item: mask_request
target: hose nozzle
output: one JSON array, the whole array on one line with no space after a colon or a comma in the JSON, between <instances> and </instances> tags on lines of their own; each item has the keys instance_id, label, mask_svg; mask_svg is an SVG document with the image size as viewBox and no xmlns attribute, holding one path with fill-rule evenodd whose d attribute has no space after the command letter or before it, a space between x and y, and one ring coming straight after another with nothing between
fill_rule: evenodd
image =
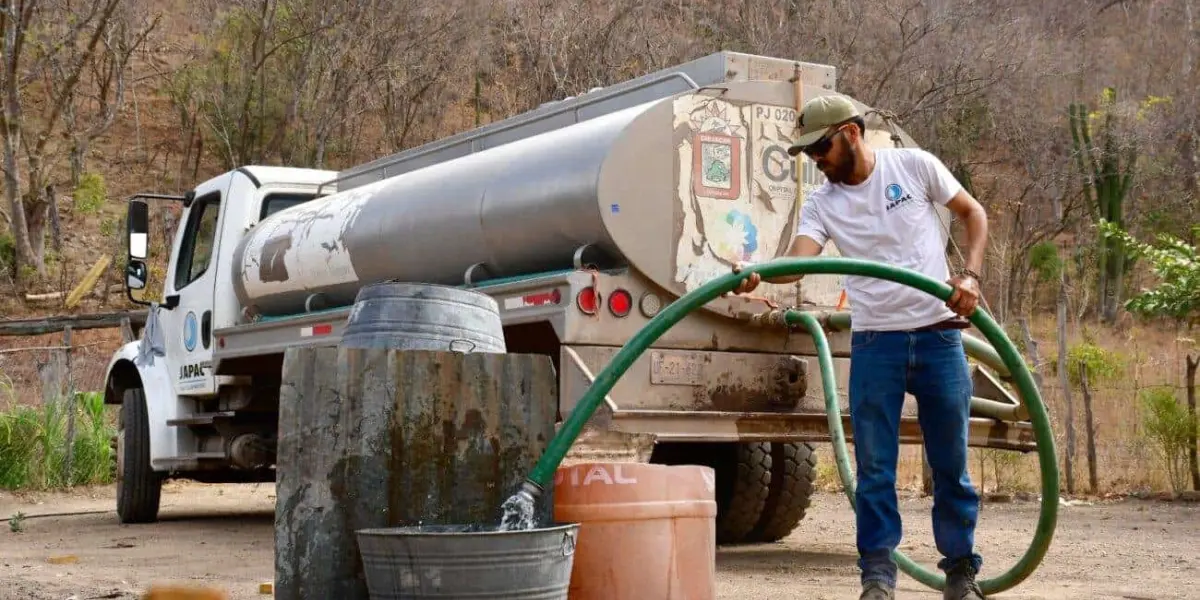
<instances>
[{"instance_id":1,"label":"hose nozzle","mask_svg":"<svg viewBox=\"0 0 1200 600\"><path fill-rule=\"evenodd\" d=\"M528 497L530 500L535 502L540 499L544 492L544 488L533 481L527 478L521 485L517 493Z\"/></svg>"}]
</instances>

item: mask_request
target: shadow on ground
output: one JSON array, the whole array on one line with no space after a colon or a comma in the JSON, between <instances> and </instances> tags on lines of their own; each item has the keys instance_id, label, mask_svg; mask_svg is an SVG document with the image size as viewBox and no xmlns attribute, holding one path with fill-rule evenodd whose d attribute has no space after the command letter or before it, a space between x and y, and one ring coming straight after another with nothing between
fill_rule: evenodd
<instances>
[{"instance_id":1,"label":"shadow on ground","mask_svg":"<svg viewBox=\"0 0 1200 600\"><path fill-rule=\"evenodd\" d=\"M776 572L782 567L803 567L807 569L844 569L855 568L856 554L850 553L822 552L807 551L778 544L765 544L745 546L723 546L718 548L716 559L718 569L734 569L741 572L752 572L756 570Z\"/></svg>"}]
</instances>

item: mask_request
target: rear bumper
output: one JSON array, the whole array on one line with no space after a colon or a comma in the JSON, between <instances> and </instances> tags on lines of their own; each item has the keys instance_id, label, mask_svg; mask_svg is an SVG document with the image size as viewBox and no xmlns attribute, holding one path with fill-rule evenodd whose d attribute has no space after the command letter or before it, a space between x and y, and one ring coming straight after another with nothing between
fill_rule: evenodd
<instances>
[{"instance_id":1,"label":"rear bumper","mask_svg":"<svg viewBox=\"0 0 1200 600\"><path fill-rule=\"evenodd\" d=\"M787 414L742 412L629 410L615 412L608 424L609 429L625 433L651 434L661 442L688 442L711 441L744 442L777 441L802 442L831 442L827 413L791 413ZM971 418L968 440L969 446L1024 451L1034 451L1036 447L1033 429L1030 423L1006 423L984 418ZM916 416L904 416L900 424L900 444L921 444L923 439ZM853 442L853 429L848 415L842 414L842 420L847 442Z\"/></svg>"},{"instance_id":2,"label":"rear bumper","mask_svg":"<svg viewBox=\"0 0 1200 600\"><path fill-rule=\"evenodd\" d=\"M588 423L596 429L633 434L647 434L661 441L697 442L706 441L735 442L768 441L824 442L831 441L819 367L816 357L785 354L655 349L645 351L615 384ZM560 411L565 419L594 380L621 348L605 346L563 345L560 350ZM1029 422L1013 423L975 416L970 423L968 442L971 446L1027 451L1037 449L1032 428ZM840 410L848 442L853 440L847 393L849 358L833 358ZM920 444L922 440L914 398L907 397L900 427L901 444Z\"/></svg>"}]
</instances>

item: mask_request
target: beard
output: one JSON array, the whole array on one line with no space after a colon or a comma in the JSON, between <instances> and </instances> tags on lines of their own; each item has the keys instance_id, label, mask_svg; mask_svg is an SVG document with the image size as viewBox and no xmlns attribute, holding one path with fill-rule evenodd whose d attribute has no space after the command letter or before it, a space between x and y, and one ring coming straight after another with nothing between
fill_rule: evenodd
<instances>
[{"instance_id":1,"label":"beard","mask_svg":"<svg viewBox=\"0 0 1200 600\"><path fill-rule=\"evenodd\" d=\"M857 164L856 156L852 153L846 152L842 161L835 163L830 162L819 166L827 179L832 183L838 184L845 183L853 173Z\"/></svg>"}]
</instances>

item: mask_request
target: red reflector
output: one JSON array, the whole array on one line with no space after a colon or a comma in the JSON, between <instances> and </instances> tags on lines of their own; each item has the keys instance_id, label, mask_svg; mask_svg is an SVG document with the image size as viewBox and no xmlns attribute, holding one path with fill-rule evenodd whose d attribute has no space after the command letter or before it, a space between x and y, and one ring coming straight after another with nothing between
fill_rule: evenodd
<instances>
[{"instance_id":1,"label":"red reflector","mask_svg":"<svg viewBox=\"0 0 1200 600\"><path fill-rule=\"evenodd\" d=\"M332 333L332 324L322 324L301 328L300 333L301 337L307 337L325 335Z\"/></svg>"},{"instance_id":2,"label":"red reflector","mask_svg":"<svg viewBox=\"0 0 1200 600\"><path fill-rule=\"evenodd\" d=\"M632 308L632 296L628 291L621 289L617 289L609 296L608 303L609 309L615 316L622 317L628 315Z\"/></svg>"},{"instance_id":3,"label":"red reflector","mask_svg":"<svg viewBox=\"0 0 1200 600\"><path fill-rule=\"evenodd\" d=\"M522 302L524 306L540 306L548 304L557 305L561 300L561 292L557 289L547 292L529 294L522 296Z\"/></svg>"},{"instance_id":4,"label":"red reflector","mask_svg":"<svg viewBox=\"0 0 1200 600\"><path fill-rule=\"evenodd\" d=\"M580 310L587 314L595 314L597 310L598 300L594 288L589 287L580 291L576 299L577 305Z\"/></svg>"}]
</instances>

